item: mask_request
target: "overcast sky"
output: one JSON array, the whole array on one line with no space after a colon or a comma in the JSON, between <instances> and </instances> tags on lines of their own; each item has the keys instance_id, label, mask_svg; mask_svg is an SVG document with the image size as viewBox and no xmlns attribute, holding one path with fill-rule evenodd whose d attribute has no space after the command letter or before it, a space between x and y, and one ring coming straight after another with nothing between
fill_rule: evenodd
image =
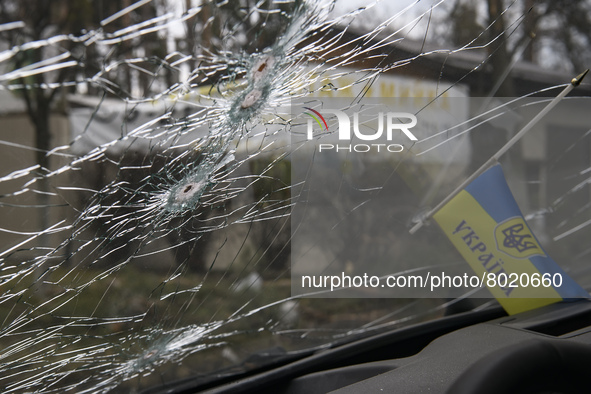
<instances>
[{"instance_id":1,"label":"overcast sky","mask_svg":"<svg viewBox=\"0 0 591 394\"><path fill-rule=\"evenodd\" d=\"M426 13L433 7L433 16L439 15L443 14L443 9L450 6L442 0L378 0L374 1L354 0L337 0L335 6L333 13L334 16L343 15L347 13L363 7L369 7L369 9L356 16L354 23L354 27L362 27L368 30L391 18L395 17L395 21L390 24L391 27L397 29L410 23L417 18ZM410 38L423 38L428 18L426 14L422 21L410 31Z\"/></svg>"}]
</instances>

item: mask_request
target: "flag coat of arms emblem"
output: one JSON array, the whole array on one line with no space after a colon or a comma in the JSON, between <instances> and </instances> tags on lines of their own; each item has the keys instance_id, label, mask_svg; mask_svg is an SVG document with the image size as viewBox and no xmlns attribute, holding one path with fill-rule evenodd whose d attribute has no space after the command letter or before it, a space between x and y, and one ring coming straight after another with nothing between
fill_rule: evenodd
<instances>
[{"instance_id":1,"label":"flag coat of arms emblem","mask_svg":"<svg viewBox=\"0 0 591 394\"><path fill-rule=\"evenodd\" d=\"M484 172L438 211L433 216L453 244L479 277L484 278L483 282L510 315L566 299L581 298L588 298L589 294L562 270L546 253L526 222L506 182L500 165L497 164Z\"/></svg>"}]
</instances>

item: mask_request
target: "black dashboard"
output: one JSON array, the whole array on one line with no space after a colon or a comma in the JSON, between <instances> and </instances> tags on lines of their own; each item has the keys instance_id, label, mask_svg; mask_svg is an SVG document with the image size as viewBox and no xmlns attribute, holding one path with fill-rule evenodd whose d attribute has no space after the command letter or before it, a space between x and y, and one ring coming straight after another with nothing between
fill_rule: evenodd
<instances>
[{"instance_id":1,"label":"black dashboard","mask_svg":"<svg viewBox=\"0 0 591 394\"><path fill-rule=\"evenodd\" d=\"M574 302L565 302L512 316L506 316L500 307L450 316L435 322L424 323L321 351L302 359L240 379L228 381L224 384L196 391L188 382L183 386L167 392L258 393L312 394L329 392L342 394L357 393L519 393L545 394L554 393L574 394L591 392L589 365L591 365L591 301L582 300Z\"/></svg>"}]
</instances>

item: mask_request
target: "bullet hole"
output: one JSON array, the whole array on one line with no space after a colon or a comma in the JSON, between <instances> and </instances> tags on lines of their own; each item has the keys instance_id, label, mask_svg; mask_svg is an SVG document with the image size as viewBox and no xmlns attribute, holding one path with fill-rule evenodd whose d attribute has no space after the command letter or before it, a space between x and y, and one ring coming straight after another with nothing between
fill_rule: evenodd
<instances>
[{"instance_id":1,"label":"bullet hole","mask_svg":"<svg viewBox=\"0 0 591 394\"><path fill-rule=\"evenodd\" d=\"M198 199L201 195L206 183L205 181L200 181L198 182L189 182L181 185L171 190L170 195L168 199L169 207L173 210L183 209L187 207L196 203Z\"/></svg>"},{"instance_id":2,"label":"bullet hole","mask_svg":"<svg viewBox=\"0 0 591 394\"><path fill-rule=\"evenodd\" d=\"M262 58L256 61L253 67L252 77L254 82L257 83L270 71L273 66L275 62L274 57L269 55Z\"/></svg>"},{"instance_id":3,"label":"bullet hole","mask_svg":"<svg viewBox=\"0 0 591 394\"><path fill-rule=\"evenodd\" d=\"M243 100L240 106L241 106L242 109L250 108L251 107L259 101L262 95L261 91L257 89L253 89L252 91L247 94L246 95Z\"/></svg>"}]
</instances>

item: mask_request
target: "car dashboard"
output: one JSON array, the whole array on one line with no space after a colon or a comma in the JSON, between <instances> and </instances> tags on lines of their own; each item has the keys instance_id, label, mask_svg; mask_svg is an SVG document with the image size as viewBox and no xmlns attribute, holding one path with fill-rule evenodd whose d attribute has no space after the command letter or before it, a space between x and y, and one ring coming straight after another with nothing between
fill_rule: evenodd
<instances>
[{"instance_id":1,"label":"car dashboard","mask_svg":"<svg viewBox=\"0 0 591 394\"><path fill-rule=\"evenodd\" d=\"M591 385L588 380L588 367L591 363L591 303L587 300L555 304L513 316L506 316L500 308L492 308L476 312L468 312L378 335L333 348L319 351L308 357L215 386L197 388L189 381L174 388L170 387L164 392L255 393L340 393L478 393L589 393Z\"/></svg>"}]
</instances>

